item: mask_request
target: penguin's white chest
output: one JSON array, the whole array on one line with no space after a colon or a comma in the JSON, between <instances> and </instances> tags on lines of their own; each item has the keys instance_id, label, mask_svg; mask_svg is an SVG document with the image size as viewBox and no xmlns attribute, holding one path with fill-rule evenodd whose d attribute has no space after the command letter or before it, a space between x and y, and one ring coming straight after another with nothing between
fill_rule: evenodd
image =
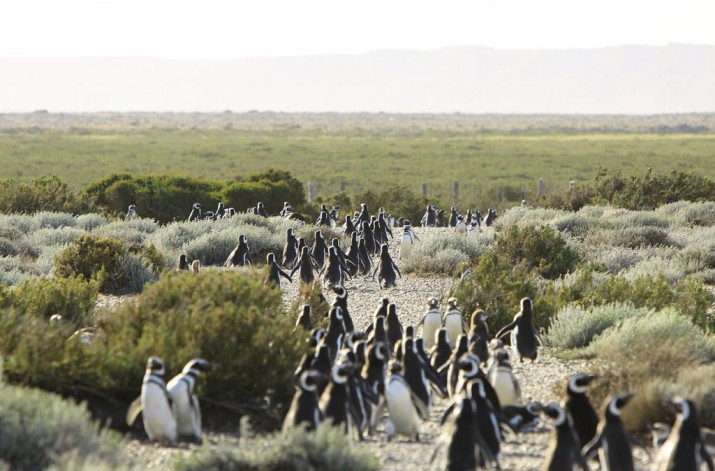
<instances>
[{"instance_id":1,"label":"penguin's white chest","mask_svg":"<svg viewBox=\"0 0 715 471\"><path fill-rule=\"evenodd\" d=\"M392 427L393 434L412 436L418 434L419 418L411 397L409 388L403 381L391 380L387 386L386 391L386 401Z\"/></svg>"},{"instance_id":2,"label":"penguin's white chest","mask_svg":"<svg viewBox=\"0 0 715 471\"><path fill-rule=\"evenodd\" d=\"M516 380L511 369L497 366L490 373L489 380L496 392L500 403L503 406L507 406L511 405L516 406L520 405L521 398L519 392L516 387Z\"/></svg>"},{"instance_id":3,"label":"penguin's white chest","mask_svg":"<svg viewBox=\"0 0 715 471\"><path fill-rule=\"evenodd\" d=\"M453 349L457 343L458 337L463 334L463 327L461 314L457 313L453 313L451 314L447 314L444 319L444 325L447 332L448 342Z\"/></svg>"},{"instance_id":4,"label":"penguin's white chest","mask_svg":"<svg viewBox=\"0 0 715 471\"><path fill-rule=\"evenodd\" d=\"M198 401L195 397L192 404L192 392L188 383L184 380L174 379L168 383L167 390L173 400L176 419L178 434L184 436L189 436L199 438L201 437L201 429L200 412L198 409Z\"/></svg>"},{"instance_id":5,"label":"penguin's white chest","mask_svg":"<svg viewBox=\"0 0 715 471\"><path fill-rule=\"evenodd\" d=\"M433 347L436 342L437 331L442 327L442 318L440 312L430 312L425 315L422 334L425 344L425 348L428 352Z\"/></svg>"},{"instance_id":6,"label":"penguin's white chest","mask_svg":"<svg viewBox=\"0 0 715 471\"><path fill-rule=\"evenodd\" d=\"M458 222L456 226L455 227L455 231L460 234L466 234L467 230L466 224L463 222Z\"/></svg>"},{"instance_id":7,"label":"penguin's white chest","mask_svg":"<svg viewBox=\"0 0 715 471\"><path fill-rule=\"evenodd\" d=\"M143 421L145 430L150 439L160 441L176 442L177 438L177 426L173 410L167 398L166 392L162 386L152 382L145 382L142 387L142 393L141 397Z\"/></svg>"},{"instance_id":8,"label":"penguin's white chest","mask_svg":"<svg viewBox=\"0 0 715 471\"><path fill-rule=\"evenodd\" d=\"M410 257L411 252L413 243L412 242L412 237L408 234L403 234L400 240L400 258Z\"/></svg>"}]
</instances>

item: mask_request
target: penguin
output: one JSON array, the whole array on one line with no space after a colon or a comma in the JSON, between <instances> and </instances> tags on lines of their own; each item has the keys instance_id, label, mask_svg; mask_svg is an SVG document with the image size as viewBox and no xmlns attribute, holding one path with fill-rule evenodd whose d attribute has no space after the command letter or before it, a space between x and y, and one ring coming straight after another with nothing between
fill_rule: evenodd
<instances>
[{"instance_id":1,"label":"penguin","mask_svg":"<svg viewBox=\"0 0 715 471\"><path fill-rule=\"evenodd\" d=\"M454 228L455 226L456 228L458 215L457 210L455 206L450 207L450 216L448 220L448 226Z\"/></svg>"},{"instance_id":2,"label":"penguin","mask_svg":"<svg viewBox=\"0 0 715 471\"><path fill-rule=\"evenodd\" d=\"M533 431L540 421L540 414L543 408L542 404L537 401L533 401L524 406L502 406L502 416L512 430L517 433Z\"/></svg>"},{"instance_id":3,"label":"penguin","mask_svg":"<svg viewBox=\"0 0 715 471\"><path fill-rule=\"evenodd\" d=\"M453 297L448 299L448 310L444 313L443 323L448 335L448 341L453 349L456 345L458 337L464 333L464 328L462 314L457 308L457 299Z\"/></svg>"},{"instance_id":4,"label":"penguin","mask_svg":"<svg viewBox=\"0 0 715 471\"><path fill-rule=\"evenodd\" d=\"M226 213L224 217L226 218L230 218L234 216L236 212L235 209L236 208L230 207L228 208L226 208Z\"/></svg>"},{"instance_id":5,"label":"penguin","mask_svg":"<svg viewBox=\"0 0 715 471\"><path fill-rule=\"evenodd\" d=\"M495 338L500 338L511 331L511 342L512 348L519 357L521 362L526 358L530 359L533 363L537 357L537 337L533 321L533 305L530 298L523 298L521 301L521 309L515 316L512 322L504 327L496 334Z\"/></svg>"},{"instance_id":6,"label":"penguin","mask_svg":"<svg viewBox=\"0 0 715 471\"><path fill-rule=\"evenodd\" d=\"M437 341L430 351L430 363L435 369L439 371L443 369L443 367L449 363L452 352L447 339L447 332L443 327L437 331L436 335ZM445 373L440 376L446 379L446 369Z\"/></svg>"},{"instance_id":7,"label":"penguin","mask_svg":"<svg viewBox=\"0 0 715 471\"><path fill-rule=\"evenodd\" d=\"M317 270L321 270L325 263L328 250L327 246L323 237L322 231L318 229L314 234L314 242L311 249L311 255L316 264L315 266Z\"/></svg>"},{"instance_id":8,"label":"penguin","mask_svg":"<svg viewBox=\"0 0 715 471\"><path fill-rule=\"evenodd\" d=\"M230 268L238 266L251 266L250 262L248 258L249 251L249 247L247 243L247 237L242 234L239 237L239 243L229 255L224 265L225 267Z\"/></svg>"},{"instance_id":9,"label":"penguin","mask_svg":"<svg viewBox=\"0 0 715 471\"><path fill-rule=\"evenodd\" d=\"M348 381L348 390L350 405L350 411L353 422L360 437L365 430L369 428L371 415L372 406L378 404L378 396L374 394L366 382L359 373L363 365L357 363L357 356L355 352L348 348L344 348L341 352L339 358L339 363L347 363L353 366Z\"/></svg>"},{"instance_id":10,"label":"penguin","mask_svg":"<svg viewBox=\"0 0 715 471\"><path fill-rule=\"evenodd\" d=\"M665 423L657 422L651 425L652 441L654 450L659 450L668 438L671 431L671 426ZM703 427L701 427L701 433L705 448L710 456L715 456L715 430Z\"/></svg>"},{"instance_id":11,"label":"penguin","mask_svg":"<svg viewBox=\"0 0 715 471\"><path fill-rule=\"evenodd\" d=\"M386 319L386 329L390 350L394 350L396 344L403 336L403 328L398 317L396 309L396 304L390 303L388 306L388 313Z\"/></svg>"},{"instance_id":12,"label":"penguin","mask_svg":"<svg viewBox=\"0 0 715 471\"><path fill-rule=\"evenodd\" d=\"M435 208L432 204L428 205L425 213L421 221L422 227L435 227L436 223L436 213Z\"/></svg>"},{"instance_id":13,"label":"penguin","mask_svg":"<svg viewBox=\"0 0 715 471\"><path fill-rule=\"evenodd\" d=\"M681 471L700 470L704 461L710 471L715 469L711 456L707 452L703 439L695 403L691 400L677 397L667 399L667 403L676 409L677 414L675 422L668 438L659 450L655 460L654 471Z\"/></svg>"},{"instance_id":14,"label":"penguin","mask_svg":"<svg viewBox=\"0 0 715 471\"><path fill-rule=\"evenodd\" d=\"M361 236L362 240L364 240L366 248L370 256L375 255L379 247L376 241L375 236L368 222L363 222L361 226Z\"/></svg>"},{"instance_id":15,"label":"penguin","mask_svg":"<svg viewBox=\"0 0 715 471\"><path fill-rule=\"evenodd\" d=\"M476 222L477 226L480 227L483 221L483 217L481 213L479 208L476 208L474 216L474 222Z\"/></svg>"},{"instance_id":16,"label":"penguin","mask_svg":"<svg viewBox=\"0 0 715 471\"><path fill-rule=\"evenodd\" d=\"M464 217L460 215L457 217L457 221L454 227L455 228L455 232L461 235L466 235L467 231L467 226L465 222L464 221Z\"/></svg>"},{"instance_id":17,"label":"penguin","mask_svg":"<svg viewBox=\"0 0 715 471\"><path fill-rule=\"evenodd\" d=\"M283 217L287 216L287 213L289 213L288 209L290 206L289 201L288 203L287 201L283 203L283 208L280 210L279 215L279 216Z\"/></svg>"},{"instance_id":18,"label":"penguin","mask_svg":"<svg viewBox=\"0 0 715 471\"><path fill-rule=\"evenodd\" d=\"M266 211L262 202L258 202L256 206L256 210L255 213L260 216L268 219L268 215Z\"/></svg>"},{"instance_id":19,"label":"penguin","mask_svg":"<svg viewBox=\"0 0 715 471\"><path fill-rule=\"evenodd\" d=\"M470 351L474 352L479 357L484 365L490 357L488 347L489 339L488 327L485 321L490 317L487 313L480 309L476 309L471 316L468 338Z\"/></svg>"},{"instance_id":20,"label":"penguin","mask_svg":"<svg viewBox=\"0 0 715 471\"><path fill-rule=\"evenodd\" d=\"M327 210L321 210L321 211L315 223L316 226L325 226L330 227L331 225L330 218L329 214ZM324 206L322 207L327 209L326 205L322 205Z\"/></svg>"},{"instance_id":21,"label":"penguin","mask_svg":"<svg viewBox=\"0 0 715 471\"><path fill-rule=\"evenodd\" d=\"M360 238L358 242L358 268L357 273L361 275L369 275L372 268L372 263L370 253L368 249L364 238Z\"/></svg>"},{"instance_id":22,"label":"penguin","mask_svg":"<svg viewBox=\"0 0 715 471\"><path fill-rule=\"evenodd\" d=\"M200 260L194 260L191 265L191 271L195 274L196 274L200 271L200 267L201 265Z\"/></svg>"},{"instance_id":23,"label":"penguin","mask_svg":"<svg viewBox=\"0 0 715 471\"><path fill-rule=\"evenodd\" d=\"M488 211L486 218L484 222L487 227L490 227L493 223L497 217L497 213L495 209L489 208Z\"/></svg>"},{"instance_id":24,"label":"penguin","mask_svg":"<svg viewBox=\"0 0 715 471\"><path fill-rule=\"evenodd\" d=\"M499 462L501 449L502 435L499 418L496 411L488 399L485 387L485 383L483 379L477 377L469 381L465 388L468 397L474 401L477 407L476 422L485 446L484 452L480 454L480 466L484 466L490 460L496 469L500 468Z\"/></svg>"},{"instance_id":25,"label":"penguin","mask_svg":"<svg viewBox=\"0 0 715 471\"><path fill-rule=\"evenodd\" d=\"M379 343L384 343L389 351L389 343L387 338L386 327L386 316L380 316L375 319L373 323L374 327L370 333L368 337L368 344Z\"/></svg>"},{"instance_id":26,"label":"penguin","mask_svg":"<svg viewBox=\"0 0 715 471\"><path fill-rule=\"evenodd\" d=\"M446 226L444 216L445 211L442 209L439 210L438 211L437 209L435 226L438 227L444 227Z\"/></svg>"},{"instance_id":27,"label":"penguin","mask_svg":"<svg viewBox=\"0 0 715 471\"><path fill-rule=\"evenodd\" d=\"M368 430L371 435L375 429L377 424L382 416L385 406L385 381L387 369L387 362L389 359L389 352L385 343L378 342L367 347L365 357L365 361L362 368L361 374L365 382L372 392L378 399L377 404L371 409L371 413Z\"/></svg>"},{"instance_id":28,"label":"penguin","mask_svg":"<svg viewBox=\"0 0 715 471\"><path fill-rule=\"evenodd\" d=\"M188 220L188 222L201 220L201 204L197 202L193 204Z\"/></svg>"},{"instance_id":29,"label":"penguin","mask_svg":"<svg viewBox=\"0 0 715 471\"><path fill-rule=\"evenodd\" d=\"M377 222L377 226L382 236L383 240L387 243L387 237L389 234L390 240L394 238L391 228L387 220L386 221L386 217L384 209L378 214Z\"/></svg>"},{"instance_id":30,"label":"penguin","mask_svg":"<svg viewBox=\"0 0 715 471\"><path fill-rule=\"evenodd\" d=\"M466 237L475 237L477 236L480 229L477 223L473 222L469 224L468 223L466 233Z\"/></svg>"},{"instance_id":31,"label":"penguin","mask_svg":"<svg viewBox=\"0 0 715 471\"><path fill-rule=\"evenodd\" d=\"M174 406L178 435L181 437L187 437L200 445L202 442L201 417L200 407L198 399L194 392L196 379L203 373L211 369L211 364L207 361L199 357L188 362L184 367L181 373L172 378L167 385L167 390Z\"/></svg>"},{"instance_id":32,"label":"penguin","mask_svg":"<svg viewBox=\"0 0 715 471\"><path fill-rule=\"evenodd\" d=\"M408 224L403 226L403 231L399 243L399 254L400 260L408 258L411 255L415 241L419 239L414 232L411 226Z\"/></svg>"},{"instance_id":33,"label":"penguin","mask_svg":"<svg viewBox=\"0 0 715 471\"><path fill-rule=\"evenodd\" d=\"M288 269L292 269L297 261L298 249L298 242L293 228L288 228L286 231L286 243L285 243L282 255L282 265Z\"/></svg>"},{"instance_id":34,"label":"penguin","mask_svg":"<svg viewBox=\"0 0 715 471\"><path fill-rule=\"evenodd\" d=\"M396 435L403 435L419 442L419 426L421 421L415 401L414 394L412 390L402 374L402 364L398 361L392 361L390 365L390 375L386 381L385 390L386 405L389 413L387 428L387 440L389 441Z\"/></svg>"},{"instance_id":35,"label":"penguin","mask_svg":"<svg viewBox=\"0 0 715 471\"><path fill-rule=\"evenodd\" d=\"M584 374L577 374L570 377L567 384L567 396L564 407L572 419L574 428L581 447L585 446L593 439L596 434L598 423L598 417L589 399L586 395L586 388L596 377Z\"/></svg>"},{"instance_id":36,"label":"penguin","mask_svg":"<svg viewBox=\"0 0 715 471\"><path fill-rule=\"evenodd\" d=\"M465 220L465 223L468 227L472 222L472 213L471 208L468 208Z\"/></svg>"},{"instance_id":37,"label":"penguin","mask_svg":"<svg viewBox=\"0 0 715 471\"><path fill-rule=\"evenodd\" d=\"M550 444L546 454L546 458L543 467L543 471L557 471L572 470L577 466L586 471L589 469L585 459L582 455L578 437L573 429L571 416L560 406L555 403L550 403L543 407L542 413L552 422L553 428L550 440Z\"/></svg>"},{"instance_id":38,"label":"penguin","mask_svg":"<svg viewBox=\"0 0 715 471\"><path fill-rule=\"evenodd\" d=\"M328 315L329 319L329 323L327 331L323 341L330 348L331 360L335 361L337 354L343 347L345 340L345 333L346 333L342 315L342 309L338 306L334 306L330 308Z\"/></svg>"},{"instance_id":39,"label":"penguin","mask_svg":"<svg viewBox=\"0 0 715 471\"><path fill-rule=\"evenodd\" d=\"M328 260L323 267L320 272L322 276L323 286L328 289L343 288L344 284L345 278L349 276L347 272L347 268L343 262L341 261L336 248L331 246L329 253Z\"/></svg>"},{"instance_id":40,"label":"penguin","mask_svg":"<svg viewBox=\"0 0 715 471\"><path fill-rule=\"evenodd\" d=\"M316 370L312 369L308 369L301 374L296 390L282 426L282 430L286 431L297 426L302 425L309 431L317 429L323 418L322 413L319 407L318 389L318 385L324 381L323 375Z\"/></svg>"},{"instance_id":41,"label":"penguin","mask_svg":"<svg viewBox=\"0 0 715 471\"><path fill-rule=\"evenodd\" d=\"M355 331L353 322L349 313L347 304L348 292L344 287L339 287L337 288L333 288L333 290L336 295L335 299L333 301L333 306L338 306L342 309L341 313L343 318L343 323L345 327L346 332L349 333Z\"/></svg>"},{"instance_id":42,"label":"penguin","mask_svg":"<svg viewBox=\"0 0 715 471\"><path fill-rule=\"evenodd\" d=\"M181 254L183 255L180 255L178 260L176 270L180 271L184 270L189 272L190 268L187 258L185 254Z\"/></svg>"},{"instance_id":43,"label":"penguin","mask_svg":"<svg viewBox=\"0 0 715 471\"><path fill-rule=\"evenodd\" d=\"M141 390L141 396L130 405L126 417L128 425L132 425L141 411L144 428L150 440L171 445L176 445L178 436L174 407L163 379L165 371L163 361L157 357L150 357L147 362Z\"/></svg>"},{"instance_id":44,"label":"penguin","mask_svg":"<svg viewBox=\"0 0 715 471\"><path fill-rule=\"evenodd\" d=\"M445 380L439 373L437 369L431 364L427 353L424 347L424 338L419 338L414 340L414 347L418 355L427 379L431 385L434 391L438 393L443 398L448 397L447 385ZM414 338L412 337L404 337L407 338Z\"/></svg>"},{"instance_id":45,"label":"penguin","mask_svg":"<svg viewBox=\"0 0 715 471\"><path fill-rule=\"evenodd\" d=\"M593 440L583 447L583 454L588 461L598 450L599 459L602 470L614 470L631 471L635 470L630 443L630 439L620 418L621 410L634 395L627 393L613 395L609 399L598 427L597 433Z\"/></svg>"},{"instance_id":46,"label":"penguin","mask_svg":"<svg viewBox=\"0 0 715 471\"><path fill-rule=\"evenodd\" d=\"M460 367L459 364L460 358L467 352L468 344L466 335L463 335L458 338L456 347L453 350L449 362L441 367L440 371L445 377L449 394L450 397L454 397L457 391L457 384L459 380Z\"/></svg>"},{"instance_id":47,"label":"penguin","mask_svg":"<svg viewBox=\"0 0 715 471\"><path fill-rule=\"evenodd\" d=\"M214 213L216 219L223 219L226 215L226 211L222 202L219 202L217 208L216 212Z\"/></svg>"},{"instance_id":48,"label":"penguin","mask_svg":"<svg viewBox=\"0 0 715 471\"><path fill-rule=\"evenodd\" d=\"M289 275L291 278L296 271L300 270L300 279L302 283L309 286L314 282L313 261L307 246L303 246L301 249L298 261L294 266Z\"/></svg>"},{"instance_id":49,"label":"penguin","mask_svg":"<svg viewBox=\"0 0 715 471\"><path fill-rule=\"evenodd\" d=\"M266 255L266 264L269 271L265 284L274 283L279 289L281 288L280 277L282 276L292 283L292 279L290 275L283 271L276 261L274 253L271 252Z\"/></svg>"},{"instance_id":50,"label":"penguin","mask_svg":"<svg viewBox=\"0 0 715 471\"><path fill-rule=\"evenodd\" d=\"M329 250L333 248L335 248L336 251L339 259L340 259L341 264L347 267L347 261L346 256L344 252L341 247L340 247L338 238L332 238L328 247Z\"/></svg>"},{"instance_id":51,"label":"penguin","mask_svg":"<svg viewBox=\"0 0 715 471\"><path fill-rule=\"evenodd\" d=\"M340 206L338 205L334 205L329 213L330 219L330 227L334 227L338 226L338 223L340 215Z\"/></svg>"},{"instance_id":52,"label":"penguin","mask_svg":"<svg viewBox=\"0 0 715 471\"><path fill-rule=\"evenodd\" d=\"M421 362L413 346L415 340L411 339L406 339L403 343L402 353L403 357L402 362L404 378L409 385L413 395L413 400L421 418L427 419L431 411L431 397L430 388Z\"/></svg>"},{"instance_id":53,"label":"penguin","mask_svg":"<svg viewBox=\"0 0 715 471\"><path fill-rule=\"evenodd\" d=\"M352 218L353 217L349 214L345 216L345 221L343 225L343 234L347 236L351 236L355 231L355 227Z\"/></svg>"},{"instance_id":54,"label":"penguin","mask_svg":"<svg viewBox=\"0 0 715 471\"><path fill-rule=\"evenodd\" d=\"M378 279L381 288L388 288L396 286L396 280L398 275L401 279L401 274L399 269L390 256L387 244L382 244L381 249L380 258L376 267L372 275L373 280L376 273L379 272Z\"/></svg>"},{"instance_id":55,"label":"penguin","mask_svg":"<svg viewBox=\"0 0 715 471\"><path fill-rule=\"evenodd\" d=\"M309 367L317 371L322 375L321 379L318 383L318 396L322 395L329 382L332 366L333 368L333 360L331 357L330 347L321 340L318 345L312 360L309 365Z\"/></svg>"},{"instance_id":56,"label":"penguin","mask_svg":"<svg viewBox=\"0 0 715 471\"><path fill-rule=\"evenodd\" d=\"M512 370L511 364L507 350L501 349L495 353L495 367L491 369L488 379L496 393L502 406L521 406L521 389L518 381Z\"/></svg>"},{"instance_id":57,"label":"penguin","mask_svg":"<svg viewBox=\"0 0 715 471\"><path fill-rule=\"evenodd\" d=\"M138 216L136 210L136 205L133 204L128 206L128 211L125 219L128 220L132 220L137 218Z\"/></svg>"},{"instance_id":58,"label":"penguin","mask_svg":"<svg viewBox=\"0 0 715 471\"><path fill-rule=\"evenodd\" d=\"M349 437L352 436L353 430L352 415L350 411L350 395L348 382L354 366L349 363L338 363L332 367L330 375L330 381L327 387L323 392L320 398L319 407L326 421L331 423L335 426L343 426Z\"/></svg>"},{"instance_id":59,"label":"penguin","mask_svg":"<svg viewBox=\"0 0 715 471\"><path fill-rule=\"evenodd\" d=\"M352 278L358 273L359 257L360 257L359 250L358 235L355 231L350 235L351 241L348 251L345 255L346 263L347 268L348 266L348 273Z\"/></svg>"},{"instance_id":60,"label":"penguin","mask_svg":"<svg viewBox=\"0 0 715 471\"><path fill-rule=\"evenodd\" d=\"M357 219L358 224L362 225L363 222L369 222L370 218L370 217L367 204L361 202L360 206L360 210L359 215Z\"/></svg>"},{"instance_id":61,"label":"penguin","mask_svg":"<svg viewBox=\"0 0 715 471\"><path fill-rule=\"evenodd\" d=\"M296 325L294 329L294 332L298 330L299 327L303 329L309 333L313 328L311 317L311 306L307 304L302 306L301 314L297 317Z\"/></svg>"},{"instance_id":62,"label":"penguin","mask_svg":"<svg viewBox=\"0 0 715 471\"><path fill-rule=\"evenodd\" d=\"M439 308L438 301L435 297L428 298L428 309L426 313L423 317L420 323L422 332L422 337L425 343L425 349L430 352L435 344L437 332L442 326L442 317Z\"/></svg>"}]
</instances>

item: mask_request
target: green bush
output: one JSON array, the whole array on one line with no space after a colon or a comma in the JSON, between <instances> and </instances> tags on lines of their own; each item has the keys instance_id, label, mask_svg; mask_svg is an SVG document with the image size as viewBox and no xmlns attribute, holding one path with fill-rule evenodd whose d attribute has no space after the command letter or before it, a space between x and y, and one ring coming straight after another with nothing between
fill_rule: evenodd
<instances>
[{"instance_id":1,"label":"green bush","mask_svg":"<svg viewBox=\"0 0 715 471\"><path fill-rule=\"evenodd\" d=\"M266 436L255 439L255 443L237 448L228 448L212 449L206 447L194 457L180 461L174 468L178 471L192 471L196 470L209 471L367 471L380 469L379 463L376 457L366 450L352 447L342 431L323 425L316 432L306 432L300 428L291 430L285 433Z\"/></svg>"},{"instance_id":2,"label":"green bush","mask_svg":"<svg viewBox=\"0 0 715 471\"><path fill-rule=\"evenodd\" d=\"M495 242L495 251L499 257L503 257L505 261L513 266L518 265L523 265L529 270L535 270L540 275L548 279L556 278L574 269L579 261L579 256L553 228L546 226L538 228L529 226L522 228L511 226L508 230L498 235Z\"/></svg>"},{"instance_id":3,"label":"green bush","mask_svg":"<svg viewBox=\"0 0 715 471\"><path fill-rule=\"evenodd\" d=\"M27 183L20 183L12 179L0 181L0 212L5 214L18 213L32 214L41 211L69 212L76 214L86 212L91 209L91 205L81 197L71 190L66 183L62 182L57 176L38 177Z\"/></svg>"},{"instance_id":4,"label":"green bush","mask_svg":"<svg viewBox=\"0 0 715 471\"><path fill-rule=\"evenodd\" d=\"M0 442L0 459L13 470L41 470L64 461L66 456L77 455L105 463L114 467L126 462L126 457L122 456L120 436L99 427L91 418L85 406L75 404L52 394L37 390L6 385L0 385L0 402L3 406L0 410L0 423L3 438Z\"/></svg>"},{"instance_id":5,"label":"green bush","mask_svg":"<svg viewBox=\"0 0 715 471\"><path fill-rule=\"evenodd\" d=\"M435 273L452 275L458 266L465 264L472 264L483 254L489 250L490 236L469 237L450 231L441 233L423 243L417 243L410 256L405 258L403 262L403 272L408 273Z\"/></svg>"}]
</instances>

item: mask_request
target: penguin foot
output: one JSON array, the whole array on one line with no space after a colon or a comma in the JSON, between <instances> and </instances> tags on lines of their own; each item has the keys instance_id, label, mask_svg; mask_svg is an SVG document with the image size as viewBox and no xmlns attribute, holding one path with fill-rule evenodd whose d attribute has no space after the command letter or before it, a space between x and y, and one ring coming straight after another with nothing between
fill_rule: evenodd
<instances>
[{"instance_id":1,"label":"penguin foot","mask_svg":"<svg viewBox=\"0 0 715 471\"><path fill-rule=\"evenodd\" d=\"M415 434L415 441L419 443L420 441L419 434L417 434L419 433Z\"/></svg>"}]
</instances>

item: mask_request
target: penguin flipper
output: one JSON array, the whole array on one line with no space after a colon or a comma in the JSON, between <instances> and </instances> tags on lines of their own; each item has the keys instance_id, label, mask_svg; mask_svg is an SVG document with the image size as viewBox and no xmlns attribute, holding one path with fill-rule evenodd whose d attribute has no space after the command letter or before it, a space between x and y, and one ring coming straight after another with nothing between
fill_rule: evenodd
<instances>
[{"instance_id":1,"label":"penguin flipper","mask_svg":"<svg viewBox=\"0 0 715 471\"><path fill-rule=\"evenodd\" d=\"M456 402L453 402L444 412L440 421L440 425L444 425L451 414L455 408Z\"/></svg>"},{"instance_id":2,"label":"penguin flipper","mask_svg":"<svg viewBox=\"0 0 715 471\"><path fill-rule=\"evenodd\" d=\"M713 464L712 458L706 449L705 445L704 445L701 440L699 451L701 458L706 464L709 471L715 471L715 468Z\"/></svg>"},{"instance_id":3,"label":"penguin flipper","mask_svg":"<svg viewBox=\"0 0 715 471\"><path fill-rule=\"evenodd\" d=\"M602 445L601 436L602 435L598 435L593 438L590 442L583 447L581 455L586 458L584 459L589 461L592 457Z\"/></svg>"},{"instance_id":4,"label":"penguin flipper","mask_svg":"<svg viewBox=\"0 0 715 471\"><path fill-rule=\"evenodd\" d=\"M645 447L641 441L636 438L632 436L627 434L627 439L629 443L633 446L641 448L647 455L648 456L650 460L652 457L649 450Z\"/></svg>"},{"instance_id":5,"label":"penguin flipper","mask_svg":"<svg viewBox=\"0 0 715 471\"><path fill-rule=\"evenodd\" d=\"M130 405L127 412L126 419L127 425L131 426L136 420L139 415L142 411L141 396L133 401Z\"/></svg>"},{"instance_id":6,"label":"penguin flipper","mask_svg":"<svg viewBox=\"0 0 715 471\"><path fill-rule=\"evenodd\" d=\"M516 320L514 320L514 321L505 326L497 332L497 333L494 338L500 338L504 336L512 330L516 325Z\"/></svg>"}]
</instances>

